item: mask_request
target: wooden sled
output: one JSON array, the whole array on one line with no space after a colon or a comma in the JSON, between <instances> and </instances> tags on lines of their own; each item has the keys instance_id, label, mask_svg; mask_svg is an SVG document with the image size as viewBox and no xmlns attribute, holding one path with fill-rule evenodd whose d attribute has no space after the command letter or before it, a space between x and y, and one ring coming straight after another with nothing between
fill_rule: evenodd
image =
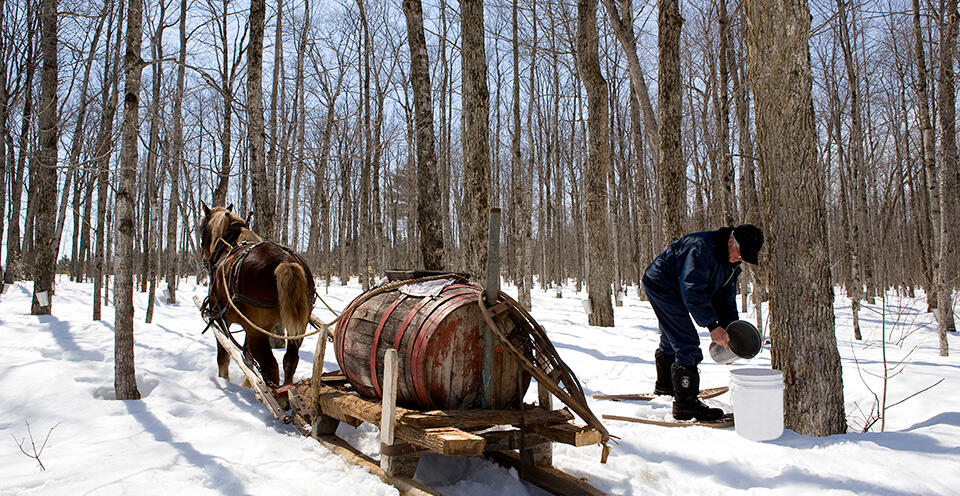
<instances>
[{"instance_id":1,"label":"wooden sled","mask_svg":"<svg viewBox=\"0 0 960 496\"><path fill-rule=\"evenodd\" d=\"M420 457L427 453L455 456L484 456L504 466L516 468L521 479L557 495L592 496L605 494L580 479L552 467L552 443L557 442L575 446L586 446L600 443L602 436L597 429L573 423L573 415L566 409L555 410L529 405L519 410L411 410L396 406L396 359L384 373L385 378L392 378L392 389L385 386L383 401L360 397L343 379L322 373L327 338L322 332L317 344L312 378L301 381L281 392L272 390L263 381L249 357L215 324L209 328L235 361L252 386L256 396L280 422L293 424L301 434L312 437L349 462L366 468L386 483L396 487L401 495L438 495L437 491L413 479ZM340 421L355 427L366 421L381 429L380 461L374 460L335 435ZM289 411L281 404L288 403ZM285 401L278 401L285 394Z\"/></svg>"}]
</instances>

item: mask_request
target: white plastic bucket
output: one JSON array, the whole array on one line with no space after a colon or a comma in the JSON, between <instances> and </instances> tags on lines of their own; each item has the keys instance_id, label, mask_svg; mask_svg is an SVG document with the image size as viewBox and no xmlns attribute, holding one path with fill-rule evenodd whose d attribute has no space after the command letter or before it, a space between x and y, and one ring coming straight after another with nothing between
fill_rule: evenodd
<instances>
[{"instance_id":1,"label":"white plastic bucket","mask_svg":"<svg viewBox=\"0 0 960 496\"><path fill-rule=\"evenodd\" d=\"M731 370L730 389L732 399L736 432L744 438L755 441L764 441L778 438L783 433L783 379L782 372L778 370L758 368L740 368Z\"/></svg>"}]
</instances>

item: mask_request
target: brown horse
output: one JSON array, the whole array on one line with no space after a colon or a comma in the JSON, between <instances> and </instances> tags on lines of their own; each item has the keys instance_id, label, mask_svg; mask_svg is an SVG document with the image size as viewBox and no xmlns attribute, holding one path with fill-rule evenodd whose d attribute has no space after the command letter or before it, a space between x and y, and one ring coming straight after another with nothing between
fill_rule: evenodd
<instances>
[{"instance_id":1,"label":"brown horse","mask_svg":"<svg viewBox=\"0 0 960 496\"><path fill-rule=\"evenodd\" d=\"M296 253L278 244L264 241L250 229L245 220L231 212L232 206L210 208L202 204L203 209L201 249L203 258L209 268L210 282L208 298L204 305L206 314L220 318L224 329L235 323L240 323L245 331L244 348L252 354L266 383L274 387L280 384L278 365L271 348L269 336L257 329L272 330L279 324L289 336L304 335L315 301L315 289L312 275L308 266ZM289 339L283 359L284 385L291 384L299 359L298 351L303 339ZM229 380L229 358L226 350L218 343L217 357L219 376Z\"/></svg>"}]
</instances>

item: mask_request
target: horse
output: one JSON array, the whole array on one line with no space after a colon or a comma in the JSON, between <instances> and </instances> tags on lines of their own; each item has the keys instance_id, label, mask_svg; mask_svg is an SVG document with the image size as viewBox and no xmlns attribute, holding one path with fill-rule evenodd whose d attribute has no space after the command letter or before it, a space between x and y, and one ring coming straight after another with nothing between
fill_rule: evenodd
<instances>
[{"instance_id":1,"label":"horse","mask_svg":"<svg viewBox=\"0 0 960 496\"><path fill-rule=\"evenodd\" d=\"M201 240L202 257L209 271L209 294L202 310L227 331L233 323L240 323L245 332L244 349L250 353L258 366L265 382L272 387L280 386L278 364L272 352L269 336L260 331L273 329L278 325L285 329L287 337L303 335L311 315L316 295L312 273L303 259L289 248L264 240L249 228L247 221L232 212L232 206L210 208L202 201ZM299 348L303 339L288 339L283 361L284 374L283 385L291 385L299 359ZM218 340L217 345L218 376L229 381L229 355Z\"/></svg>"}]
</instances>

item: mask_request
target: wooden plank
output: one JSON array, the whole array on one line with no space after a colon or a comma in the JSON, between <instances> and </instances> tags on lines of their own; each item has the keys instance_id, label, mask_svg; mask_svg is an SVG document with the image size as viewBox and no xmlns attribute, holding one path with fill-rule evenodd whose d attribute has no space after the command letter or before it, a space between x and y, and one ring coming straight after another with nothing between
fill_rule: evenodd
<instances>
[{"instance_id":1,"label":"wooden plank","mask_svg":"<svg viewBox=\"0 0 960 496\"><path fill-rule=\"evenodd\" d=\"M331 418L321 415L311 425L308 421L309 416L297 409L303 407L304 402L298 391L290 391L297 399L290 399L294 409L293 422L300 432L307 434L329 449L349 463L363 467L378 477L384 482L398 489L400 494L406 496L442 495L440 493L412 478L416 469L416 464L409 461L417 455L397 457L401 468L390 474L383 470L376 462L335 435L333 431L327 432L317 429L318 420ZM303 389L309 390L309 387Z\"/></svg>"},{"instance_id":2,"label":"wooden plank","mask_svg":"<svg viewBox=\"0 0 960 496\"><path fill-rule=\"evenodd\" d=\"M650 401L658 397L653 393L634 393L632 394L597 394L593 395L593 399L599 399L619 401ZM728 392L729 388L725 386L720 387L710 388L700 390L699 394L699 398L704 399L712 398Z\"/></svg>"},{"instance_id":3,"label":"wooden plank","mask_svg":"<svg viewBox=\"0 0 960 496\"><path fill-rule=\"evenodd\" d=\"M521 431L518 429L486 432L482 434L486 441L485 452L516 450L522 447L532 447L552 443L552 440L535 434L524 434L521 441Z\"/></svg>"},{"instance_id":4,"label":"wooden plank","mask_svg":"<svg viewBox=\"0 0 960 496\"><path fill-rule=\"evenodd\" d=\"M559 442L577 447L585 446L599 443L603 440L600 432L588 426L568 424L558 424L546 426L542 426L532 425L527 427L529 431Z\"/></svg>"},{"instance_id":5,"label":"wooden plank","mask_svg":"<svg viewBox=\"0 0 960 496\"><path fill-rule=\"evenodd\" d=\"M498 463L505 466L515 468L520 478L553 494L565 496L603 496L605 493L593 487L584 479L574 477L559 470L549 467L540 467L523 463L517 453L507 452L495 452L485 455Z\"/></svg>"},{"instance_id":6,"label":"wooden plank","mask_svg":"<svg viewBox=\"0 0 960 496\"><path fill-rule=\"evenodd\" d=\"M266 406L273 416L284 423L289 423L290 419L280 406L269 387L254 370L254 363L235 345L218 325L211 325L210 327L216 339L234 360L250 384L258 400ZM199 308L201 305L198 297L194 295L194 302ZM210 322L204 315L204 321Z\"/></svg>"},{"instance_id":7,"label":"wooden plank","mask_svg":"<svg viewBox=\"0 0 960 496\"><path fill-rule=\"evenodd\" d=\"M321 328L324 332L320 333L316 346L311 378L310 382L311 388L309 393L311 398L316 398L319 392L317 388L323 383L323 366L325 357L327 329L326 324L321 323Z\"/></svg>"},{"instance_id":8,"label":"wooden plank","mask_svg":"<svg viewBox=\"0 0 960 496\"><path fill-rule=\"evenodd\" d=\"M398 374L397 365L397 351L389 348L384 355L384 373L383 396L380 428L381 446L390 447L394 446L394 430L396 418L395 414L396 402L396 387ZM395 456L381 455L380 466L388 475L395 475L393 464Z\"/></svg>"},{"instance_id":9,"label":"wooden plank","mask_svg":"<svg viewBox=\"0 0 960 496\"><path fill-rule=\"evenodd\" d=\"M734 426L734 421L732 414L728 414L719 420L715 421L698 421L692 420L688 421L664 420L604 414L602 418L610 420L615 420L656 425L666 427L683 427L700 426L714 428L725 428Z\"/></svg>"},{"instance_id":10,"label":"wooden plank","mask_svg":"<svg viewBox=\"0 0 960 496\"><path fill-rule=\"evenodd\" d=\"M402 425L397 425L397 433L400 437L438 453L449 456L462 456L481 455L485 447L485 441L483 437L452 427L443 427L423 429L414 428Z\"/></svg>"},{"instance_id":11,"label":"wooden plank","mask_svg":"<svg viewBox=\"0 0 960 496\"><path fill-rule=\"evenodd\" d=\"M417 427L433 427L452 426L464 429L484 428L499 425L543 425L564 423L573 419L573 415L567 410L548 410L538 407L521 410L436 410L423 412L410 410L398 414L398 422Z\"/></svg>"},{"instance_id":12,"label":"wooden plank","mask_svg":"<svg viewBox=\"0 0 960 496\"><path fill-rule=\"evenodd\" d=\"M341 439L333 435L321 435L314 438L322 445L344 459L349 463L366 468L369 472L377 476L384 482L397 488L401 496L442 496L442 494L433 489L410 477L402 476L391 476L385 473L374 460L357 450Z\"/></svg>"},{"instance_id":13,"label":"wooden plank","mask_svg":"<svg viewBox=\"0 0 960 496\"><path fill-rule=\"evenodd\" d=\"M468 433L454 427L440 427L423 429L404 424L396 424L395 437L440 454L449 455L479 455L483 453L484 441L482 437ZM317 400L320 410L330 416L349 423L353 420L364 421L379 426L382 411L380 403L350 393L346 393L321 384Z\"/></svg>"}]
</instances>

